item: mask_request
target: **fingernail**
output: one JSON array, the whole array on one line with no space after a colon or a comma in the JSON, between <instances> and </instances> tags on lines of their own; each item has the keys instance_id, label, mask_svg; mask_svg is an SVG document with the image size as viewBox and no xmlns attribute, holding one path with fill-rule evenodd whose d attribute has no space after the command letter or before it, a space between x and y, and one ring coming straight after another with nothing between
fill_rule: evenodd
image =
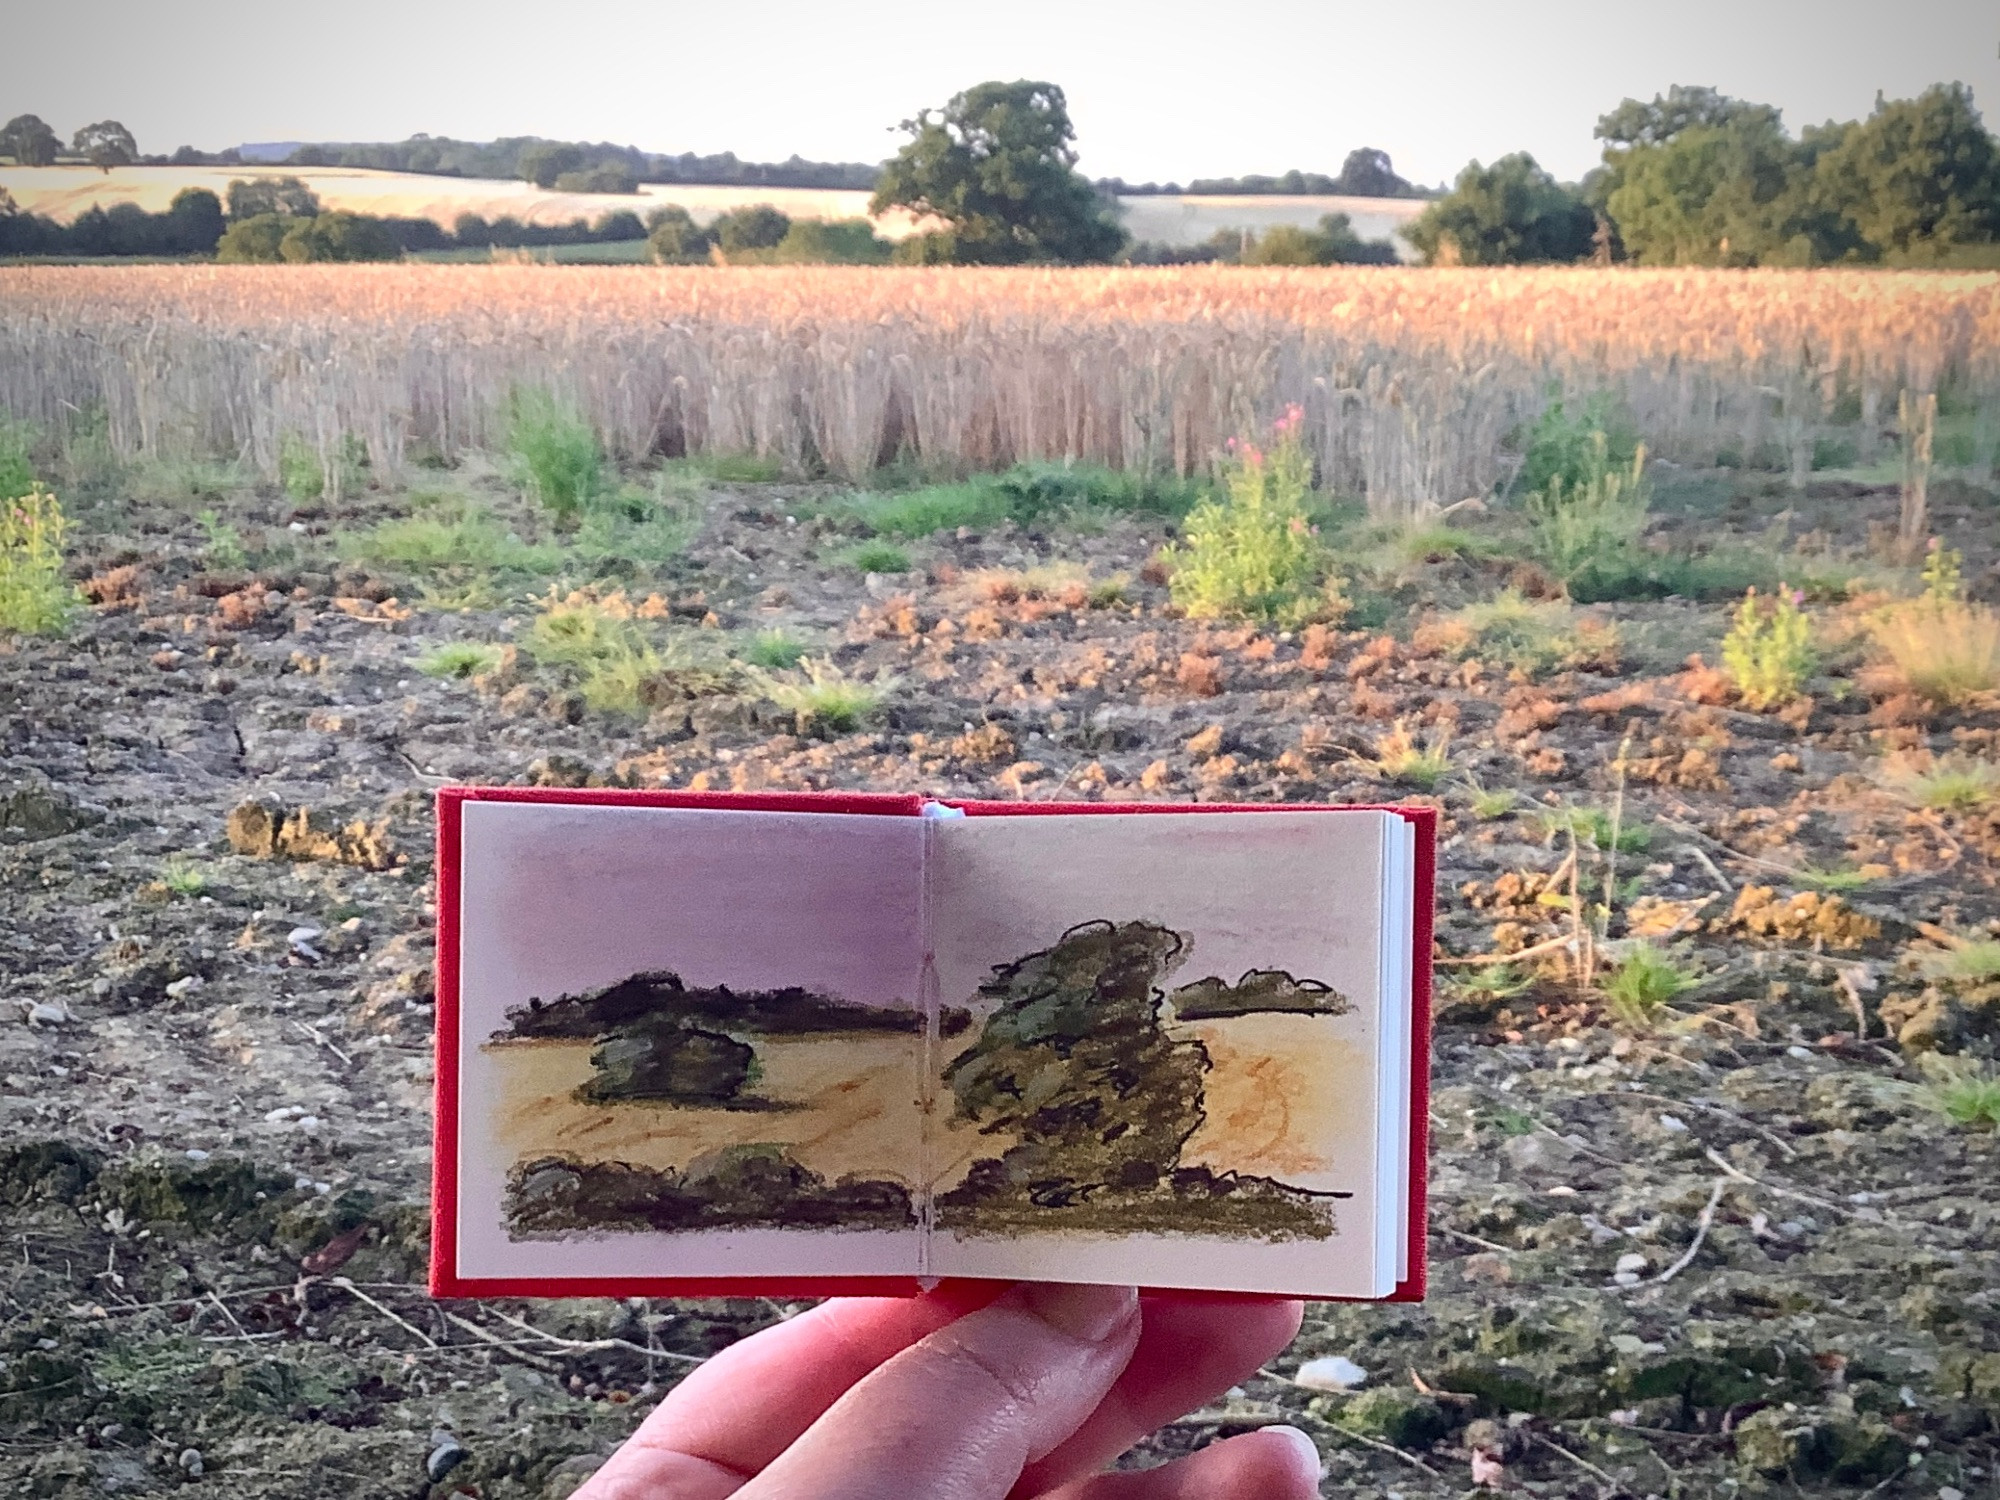
<instances>
[{"instance_id":1,"label":"fingernail","mask_svg":"<svg viewBox=\"0 0 2000 1500\"><path fill-rule=\"evenodd\" d=\"M1298 1452L1302 1465L1307 1468L1319 1479L1325 1478L1325 1469L1319 1450L1311 1437L1305 1431L1293 1426L1280 1424L1266 1427L1262 1431L1285 1438Z\"/></svg>"},{"instance_id":2,"label":"fingernail","mask_svg":"<svg viewBox=\"0 0 2000 1500\"><path fill-rule=\"evenodd\" d=\"M1070 1337L1093 1343L1105 1340L1136 1312L1138 1300L1136 1288L1097 1285L1029 1284L1021 1289L1026 1310Z\"/></svg>"}]
</instances>

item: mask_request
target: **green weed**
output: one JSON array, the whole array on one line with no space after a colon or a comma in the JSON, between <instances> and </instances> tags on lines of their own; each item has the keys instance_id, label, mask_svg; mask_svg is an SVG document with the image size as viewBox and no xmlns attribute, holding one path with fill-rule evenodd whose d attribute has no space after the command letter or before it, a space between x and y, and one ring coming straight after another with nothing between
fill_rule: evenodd
<instances>
[{"instance_id":1,"label":"green weed","mask_svg":"<svg viewBox=\"0 0 2000 1500\"><path fill-rule=\"evenodd\" d=\"M55 634L64 630L79 599L78 591L65 579L62 547L68 524L57 496L33 484L27 494L0 501L0 631L24 634Z\"/></svg>"},{"instance_id":2,"label":"green weed","mask_svg":"<svg viewBox=\"0 0 2000 1500\"><path fill-rule=\"evenodd\" d=\"M418 661L418 668L425 675L444 678L466 678L482 676L494 670L503 659L505 648L493 643L454 641L439 645Z\"/></svg>"},{"instance_id":3,"label":"green weed","mask_svg":"<svg viewBox=\"0 0 2000 1500\"><path fill-rule=\"evenodd\" d=\"M1519 493L1530 494L1559 486L1569 491L1597 480L1610 468L1626 465L1638 450L1629 424L1609 393L1598 392L1585 399L1578 408L1557 395L1521 437L1522 463L1512 485Z\"/></svg>"},{"instance_id":4,"label":"green weed","mask_svg":"<svg viewBox=\"0 0 2000 1500\"><path fill-rule=\"evenodd\" d=\"M698 521L691 507L680 500L663 476L652 495L629 485L594 502L583 514L568 548L576 560L593 569L611 568L621 563L657 565L680 555L694 534Z\"/></svg>"},{"instance_id":5,"label":"green weed","mask_svg":"<svg viewBox=\"0 0 2000 1500\"><path fill-rule=\"evenodd\" d=\"M543 602L530 628L526 649L540 662L571 668L588 708L636 718L646 713L648 686L667 671L668 662L646 637L621 593L602 599L578 592L562 599L552 592Z\"/></svg>"},{"instance_id":6,"label":"green weed","mask_svg":"<svg viewBox=\"0 0 2000 1500\"><path fill-rule=\"evenodd\" d=\"M1528 493L1525 504L1533 550L1565 582L1613 565L1633 553L1648 521L1649 493L1644 474L1645 448L1638 447L1628 469L1616 469L1601 461L1595 473L1566 481L1559 477ZM1603 434L1596 434L1600 461L1603 453Z\"/></svg>"},{"instance_id":7,"label":"green weed","mask_svg":"<svg viewBox=\"0 0 2000 1500\"><path fill-rule=\"evenodd\" d=\"M183 855L174 855L163 861L160 872L160 882L170 893L187 898L199 897L206 889L208 883L205 873L192 861Z\"/></svg>"},{"instance_id":8,"label":"green weed","mask_svg":"<svg viewBox=\"0 0 2000 1500\"><path fill-rule=\"evenodd\" d=\"M2000 1075L1991 1063L1960 1056L1926 1055L1923 1066L1930 1082L1917 1092L1921 1102L1958 1125L1969 1128L2000 1128Z\"/></svg>"},{"instance_id":9,"label":"green weed","mask_svg":"<svg viewBox=\"0 0 2000 1500\"><path fill-rule=\"evenodd\" d=\"M469 507L387 521L342 541L342 551L355 560L425 575L457 570L552 573L563 564L557 549L526 545L484 511Z\"/></svg>"},{"instance_id":10,"label":"green weed","mask_svg":"<svg viewBox=\"0 0 2000 1500\"><path fill-rule=\"evenodd\" d=\"M1947 811L1971 811L2000 798L2000 765L1959 752L1951 752L1925 765L1894 761L1883 773L1885 782L1915 806Z\"/></svg>"},{"instance_id":11,"label":"green weed","mask_svg":"<svg viewBox=\"0 0 2000 1500\"><path fill-rule=\"evenodd\" d=\"M793 713L799 732L848 732L857 728L876 712L893 679L864 683L849 678L831 660L803 658L797 674L782 678L754 667L748 669L768 700Z\"/></svg>"},{"instance_id":12,"label":"green weed","mask_svg":"<svg viewBox=\"0 0 2000 1500\"><path fill-rule=\"evenodd\" d=\"M839 554L839 560L862 573L897 574L909 572L913 566L910 557L902 548L879 540L869 540Z\"/></svg>"},{"instance_id":13,"label":"green weed","mask_svg":"<svg viewBox=\"0 0 2000 1500\"><path fill-rule=\"evenodd\" d=\"M1469 603L1422 632L1425 640L1457 656L1477 654L1528 674L1617 658L1619 636L1615 623L1578 612L1562 600L1530 600L1510 587L1489 600Z\"/></svg>"},{"instance_id":14,"label":"green weed","mask_svg":"<svg viewBox=\"0 0 2000 1500\"><path fill-rule=\"evenodd\" d=\"M1231 458L1223 465L1224 498L1200 503L1186 517L1180 542L1163 550L1173 598L1191 618L1250 617L1297 625L1345 610L1337 588L1326 585L1329 557L1308 516L1312 461L1298 435L1300 415L1295 407L1274 429L1276 440L1268 454L1251 445L1233 445Z\"/></svg>"},{"instance_id":15,"label":"green weed","mask_svg":"<svg viewBox=\"0 0 2000 1500\"><path fill-rule=\"evenodd\" d=\"M739 659L747 664L766 669L786 670L796 667L810 649L808 644L789 635L782 630L774 629L761 632L751 638L739 652Z\"/></svg>"},{"instance_id":16,"label":"green weed","mask_svg":"<svg viewBox=\"0 0 2000 1500\"><path fill-rule=\"evenodd\" d=\"M1763 607L1754 588L1746 593L1722 646L1722 662L1745 707L1755 712L1781 706L1797 698L1818 661L1811 644L1811 625L1796 596L1781 585L1768 610Z\"/></svg>"},{"instance_id":17,"label":"green weed","mask_svg":"<svg viewBox=\"0 0 2000 1500\"><path fill-rule=\"evenodd\" d=\"M1874 876L1855 869L1824 869L1810 865L1793 872L1792 879L1794 884L1810 889L1831 893L1838 893L1862 889L1873 883Z\"/></svg>"},{"instance_id":18,"label":"green weed","mask_svg":"<svg viewBox=\"0 0 2000 1500\"><path fill-rule=\"evenodd\" d=\"M1469 776L1464 784L1473 815L1482 821L1492 821L1511 813L1519 801L1520 794L1513 788L1486 788Z\"/></svg>"},{"instance_id":19,"label":"green weed","mask_svg":"<svg viewBox=\"0 0 2000 1500\"><path fill-rule=\"evenodd\" d=\"M1373 765L1388 779L1426 791L1432 790L1450 769L1449 729L1440 725L1420 740L1400 718L1390 731L1376 739Z\"/></svg>"},{"instance_id":20,"label":"green weed","mask_svg":"<svg viewBox=\"0 0 2000 1500\"><path fill-rule=\"evenodd\" d=\"M1959 984L1979 984L2000 978L2000 939L1962 940L1953 946L1924 955L1921 966L1927 977Z\"/></svg>"},{"instance_id":21,"label":"green weed","mask_svg":"<svg viewBox=\"0 0 2000 1500\"><path fill-rule=\"evenodd\" d=\"M752 453L718 453L692 456L668 461L667 470L694 478L711 480L715 482L752 484L774 482L783 477L783 466L776 457Z\"/></svg>"},{"instance_id":22,"label":"green weed","mask_svg":"<svg viewBox=\"0 0 2000 1500\"><path fill-rule=\"evenodd\" d=\"M205 535L205 556L208 563L223 570L234 570L246 566L248 559L237 528L221 519L214 509L203 510L196 520Z\"/></svg>"},{"instance_id":23,"label":"green weed","mask_svg":"<svg viewBox=\"0 0 2000 1500\"><path fill-rule=\"evenodd\" d=\"M33 462L34 430L26 423L0 419L0 501L17 498L31 493L36 486L37 472Z\"/></svg>"},{"instance_id":24,"label":"green weed","mask_svg":"<svg viewBox=\"0 0 2000 1500\"><path fill-rule=\"evenodd\" d=\"M317 449L300 434L288 431L281 435L278 456L278 470L281 487L292 500L302 503L320 498L325 488L324 466Z\"/></svg>"},{"instance_id":25,"label":"green weed","mask_svg":"<svg viewBox=\"0 0 2000 1500\"><path fill-rule=\"evenodd\" d=\"M1643 823L1615 817L1604 809L1590 806L1562 806L1536 809L1535 822L1545 841L1552 843L1558 836L1567 833L1601 851L1610 850L1623 854L1639 854L1651 846L1652 830Z\"/></svg>"},{"instance_id":26,"label":"green weed","mask_svg":"<svg viewBox=\"0 0 2000 1500\"><path fill-rule=\"evenodd\" d=\"M602 483L603 460L596 433L578 411L544 389L518 390L510 401L507 446L516 479L532 497L566 523L573 523L599 491Z\"/></svg>"},{"instance_id":27,"label":"green weed","mask_svg":"<svg viewBox=\"0 0 2000 1500\"><path fill-rule=\"evenodd\" d=\"M1637 1030L1651 1027L1672 1000L1698 983L1698 977L1666 951L1646 942L1633 943L1623 958L1600 982L1607 1008L1618 1021Z\"/></svg>"}]
</instances>

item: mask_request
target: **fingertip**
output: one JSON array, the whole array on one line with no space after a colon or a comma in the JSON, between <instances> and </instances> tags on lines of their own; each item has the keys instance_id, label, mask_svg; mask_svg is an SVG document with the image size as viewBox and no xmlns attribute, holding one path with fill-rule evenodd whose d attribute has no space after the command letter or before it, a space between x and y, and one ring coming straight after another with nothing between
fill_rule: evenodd
<instances>
[{"instance_id":1,"label":"fingertip","mask_svg":"<svg viewBox=\"0 0 2000 1500\"><path fill-rule=\"evenodd\" d=\"M1271 1446L1287 1450L1280 1462L1289 1462L1295 1480L1304 1483L1303 1493L1316 1494L1319 1485L1325 1476L1325 1467L1316 1443L1301 1429L1285 1423L1262 1428L1261 1433L1281 1441Z\"/></svg>"}]
</instances>

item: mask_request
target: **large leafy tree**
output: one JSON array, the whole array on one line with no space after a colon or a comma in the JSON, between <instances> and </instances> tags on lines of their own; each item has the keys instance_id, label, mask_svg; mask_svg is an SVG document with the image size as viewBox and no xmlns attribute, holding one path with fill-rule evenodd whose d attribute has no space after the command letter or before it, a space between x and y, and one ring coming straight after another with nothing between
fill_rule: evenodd
<instances>
[{"instance_id":1,"label":"large leafy tree","mask_svg":"<svg viewBox=\"0 0 2000 1500\"><path fill-rule=\"evenodd\" d=\"M945 230L919 238L912 252L919 258L993 264L1106 261L1123 246L1124 236L1093 187L1075 170L1074 132L1061 88L1045 81L985 82L952 98L941 110L928 110L901 125L911 138L883 170L870 207L877 214L894 205L944 222Z\"/></svg>"},{"instance_id":2,"label":"large leafy tree","mask_svg":"<svg viewBox=\"0 0 2000 1500\"><path fill-rule=\"evenodd\" d=\"M138 153L136 142L131 132L117 120L105 120L84 126L74 133L72 148L92 164L107 173L114 167L128 165L136 160Z\"/></svg>"},{"instance_id":3,"label":"large leafy tree","mask_svg":"<svg viewBox=\"0 0 2000 1500\"><path fill-rule=\"evenodd\" d=\"M1777 260L1814 258L1811 249L1789 250L1804 164L1775 111L1757 109L1737 113L1718 122L1689 125L1666 138L1629 147L1618 164L1618 185L1607 195L1604 206L1615 223L1628 255L1645 264L1753 265Z\"/></svg>"},{"instance_id":4,"label":"large leafy tree","mask_svg":"<svg viewBox=\"0 0 2000 1500\"><path fill-rule=\"evenodd\" d=\"M1851 218L1860 235L1879 254L1923 258L1964 245L2000 239L2000 147L1984 126L1965 84L1936 85L1914 99L1878 103L1870 118L1851 127L1820 157L1815 170L1822 202Z\"/></svg>"},{"instance_id":5,"label":"large leafy tree","mask_svg":"<svg viewBox=\"0 0 2000 1500\"><path fill-rule=\"evenodd\" d=\"M1363 147L1349 152L1335 181L1335 190L1341 194L1371 197L1391 197L1408 196L1412 191L1412 184L1395 172L1389 154L1377 148Z\"/></svg>"},{"instance_id":6,"label":"large leafy tree","mask_svg":"<svg viewBox=\"0 0 2000 1500\"><path fill-rule=\"evenodd\" d=\"M315 217L320 211L320 203L316 194L297 176L261 177L232 180L227 187L228 215L233 222L269 215L305 218Z\"/></svg>"},{"instance_id":7,"label":"large leafy tree","mask_svg":"<svg viewBox=\"0 0 2000 1500\"><path fill-rule=\"evenodd\" d=\"M61 148L60 137L39 117L32 114L22 114L11 119L0 130L0 153L12 157L18 165L39 167L54 164Z\"/></svg>"},{"instance_id":8,"label":"large leafy tree","mask_svg":"<svg viewBox=\"0 0 2000 1500\"><path fill-rule=\"evenodd\" d=\"M1429 206L1404 234L1430 264L1485 265L1576 262L1591 253L1595 219L1590 209L1576 192L1558 182L1527 153L1515 153L1486 166L1473 161L1459 175L1450 194Z\"/></svg>"}]
</instances>

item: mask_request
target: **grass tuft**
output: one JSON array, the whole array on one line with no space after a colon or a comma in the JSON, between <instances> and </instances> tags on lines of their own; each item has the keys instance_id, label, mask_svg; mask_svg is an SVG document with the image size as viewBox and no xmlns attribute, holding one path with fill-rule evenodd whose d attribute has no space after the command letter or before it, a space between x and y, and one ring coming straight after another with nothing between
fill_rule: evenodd
<instances>
[{"instance_id":1,"label":"grass tuft","mask_svg":"<svg viewBox=\"0 0 2000 1500\"><path fill-rule=\"evenodd\" d=\"M738 659L746 664L765 669L786 670L796 667L810 649L808 644L789 635L782 630L774 629L761 632L751 638L738 653Z\"/></svg>"},{"instance_id":2,"label":"grass tuft","mask_svg":"<svg viewBox=\"0 0 2000 1500\"><path fill-rule=\"evenodd\" d=\"M1950 947L1926 954L1920 965L1927 977L1958 984L1981 984L2000 978L2000 939L1976 939L1961 941Z\"/></svg>"},{"instance_id":3,"label":"grass tuft","mask_svg":"<svg viewBox=\"0 0 2000 1500\"><path fill-rule=\"evenodd\" d=\"M1535 822L1544 839L1552 843L1558 836L1567 833L1601 851L1611 850L1615 844L1615 852L1623 854L1639 854L1650 847L1653 833L1645 824L1625 818L1616 819L1604 809L1590 806L1562 806L1536 809Z\"/></svg>"},{"instance_id":4,"label":"grass tuft","mask_svg":"<svg viewBox=\"0 0 2000 1500\"><path fill-rule=\"evenodd\" d=\"M417 666L427 676L461 679L482 676L497 668L505 655L505 648L497 644L465 641L455 641L442 644L421 658Z\"/></svg>"},{"instance_id":5,"label":"grass tuft","mask_svg":"<svg viewBox=\"0 0 2000 1500\"><path fill-rule=\"evenodd\" d=\"M199 897L207 888L207 877L202 870L184 855L174 855L163 861L160 873L160 882L170 893L187 898Z\"/></svg>"},{"instance_id":6,"label":"grass tuft","mask_svg":"<svg viewBox=\"0 0 2000 1500\"><path fill-rule=\"evenodd\" d=\"M1492 821L1505 816L1513 811L1520 799L1517 789L1502 787L1488 789L1469 775L1464 784L1472 812L1480 821Z\"/></svg>"},{"instance_id":7,"label":"grass tuft","mask_svg":"<svg viewBox=\"0 0 2000 1500\"><path fill-rule=\"evenodd\" d=\"M594 430L573 406L563 403L547 390L529 389L516 391L509 405L507 444L516 479L532 497L566 523L573 523L597 495L602 484L603 457Z\"/></svg>"},{"instance_id":8,"label":"grass tuft","mask_svg":"<svg viewBox=\"0 0 2000 1500\"><path fill-rule=\"evenodd\" d=\"M768 700L792 712L800 732L844 733L854 730L875 713L887 692L894 686L893 678L864 683L849 678L829 659L802 658L797 673L782 678L754 667L749 669Z\"/></svg>"},{"instance_id":9,"label":"grass tuft","mask_svg":"<svg viewBox=\"0 0 2000 1500\"><path fill-rule=\"evenodd\" d=\"M902 548L879 540L870 540L854 547L839 555L840 560L859 571L866 573L897 574L909 572L913 566L910 557Z\"/></svg>"},{"instance_id":10,"label":"grass tuft","mask_svg":"<svg viewBox=\"0 0 2000 1500\"><path fill-rule=\"evenodd\" d=\"M1883 781L1915 806L1944 811L1972 811L2000 799L2000 765L1956 751L1927 762L1894 759L1883 770Z\"/></svg>"},{"instance_id":11,"label":"grass tuft","mask_svg":"<svg viewBox=\"0 0 2000 1500\"><path fill-rule=\"evenodd\" d=\"M1632 945L1622 960L1600 982L1608 1011L1622 1024L1638 1029L1650 1028L1672 1000L1698 983L1697 977L1669 953L1652 944L1641 942Z\"/></svg>"},{"instance_id":12,"label":"grass tuft","mask_svg":"<svg viewBox=\"0 0 2000 1500\"><path fill-rule=\"evenodd\" d=\"M1927 597L1885 610L1869 623L1874 643L1911 691L1941 707L1957 707L1980 695L2000 691L2000 613L1983 605Z\"/></svg>"},{"instance_id":13,"label":"grass tuft","mask_svg":"<svg viewBox=\"0 0 2000 1500\"><path fill-rule=\"evenodd\" d=\"M1919 1098L1930 1108L1963 1128L2000 1128L2000 1075L1991 1063L1964 1057L1928 1056L1923 1064L1930 1081L1919 1092Z\"/></svg>"},{"instance_id":14,"label":"grass tuft","mask_svg":"<svg viewBox=\"0 0 2000 1500\"><path fill-rule=\"evenodd\" d=\"M1450 769L1448 726L1438 726L1420 740L1400 718L1393 728L1376 739L1374 765L1388 779L1426 791L1433 790Z\"/></svg>"}]
</instances>

